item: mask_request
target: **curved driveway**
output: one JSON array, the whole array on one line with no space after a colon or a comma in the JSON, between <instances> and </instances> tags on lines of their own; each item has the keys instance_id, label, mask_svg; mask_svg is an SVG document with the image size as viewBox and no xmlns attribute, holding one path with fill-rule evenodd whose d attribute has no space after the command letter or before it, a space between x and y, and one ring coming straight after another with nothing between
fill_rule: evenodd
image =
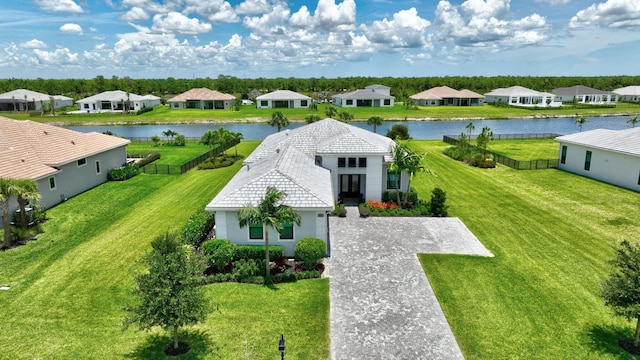
<instances>
[{"instance_id":1,"label":"curved driveway","mask_svg":"<svg viewBox=\"0 0 640 360\"><path fill-rule=\"evenodd\" d=\"M348 208L348 218L330 217L330 236L331 256L329 260L330 282L330 318L332 359L338 360L345 359L464 359L462 354L417 257L417 253L442 253L492 256L459 219L452 218L382 217L359 218L357 207Z\"/></svg>"}]
</instances>

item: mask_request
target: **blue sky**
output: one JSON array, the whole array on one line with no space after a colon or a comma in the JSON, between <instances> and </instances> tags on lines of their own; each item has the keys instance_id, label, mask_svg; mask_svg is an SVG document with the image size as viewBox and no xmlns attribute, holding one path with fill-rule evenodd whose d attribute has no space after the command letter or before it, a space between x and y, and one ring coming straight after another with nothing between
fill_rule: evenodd
<instances>
[{"instance_id":1,"label":"blue sky","mask_svg":"<svg viewBox=\"0 0 640 360\"><path fill-rule=\"evenodd\" d=\"M287 1L273 0L29 0L12 1L3 0L0 4L0 78L93 78L98 75L139 78L167 78L216 77L221 74L246 78L269 77L306 77L391 76L395 77L520 75L555 76L639 75L640 41L640 0L602 0L598 2L571 0L443 0L439 1L389 0L358 1L352 0Z\"/></svg>"}]
</instances>

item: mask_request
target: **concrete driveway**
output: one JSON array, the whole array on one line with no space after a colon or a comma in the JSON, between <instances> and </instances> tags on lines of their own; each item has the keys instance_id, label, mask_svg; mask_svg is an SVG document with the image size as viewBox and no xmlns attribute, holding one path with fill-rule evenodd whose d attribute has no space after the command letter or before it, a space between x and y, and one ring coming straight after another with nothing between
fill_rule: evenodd
<instances>
[{"instance_id":1,"label":"concrete driveway","mask_svg":"<svg viewBox=\"0 0 640 360\"><path fill-rule=\"evenodd\" d=\"M492 256L459 219L453 218L382 217L360 218L356 207L350 207L346 218L330 217L331 256L329 260L330 278L330 318L332 359L386 359L464 359L460 349L417 257L417 253L442 253Z\"/></svg>"}]
</instances>

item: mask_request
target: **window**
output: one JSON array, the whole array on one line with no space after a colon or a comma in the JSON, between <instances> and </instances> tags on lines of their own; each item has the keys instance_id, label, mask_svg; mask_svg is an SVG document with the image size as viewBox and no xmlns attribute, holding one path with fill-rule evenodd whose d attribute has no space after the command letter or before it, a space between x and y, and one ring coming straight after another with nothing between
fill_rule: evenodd
<instances>
[{"instance_id":1,"label":"window","mask_svg":"<svg viewBox=\"0 0 640 360\"><path fill-rule=\"evenodd\" d=\"M283 229L281 233L280 234L280 239L294 239L293 226L293 224L291 223L285 223L287 222L283 223Z\"/></svg>"},{"instance_id":2,"label":"window","mask_svg":"<svg viewBox=\"0 0 640 360\"><path fill-rule=\"evenodd\" d=\"M49 180L50 189L53 190L57 187L56 186L55 177L50 177Z\"/></svg>"},{"instance_id":3,"label":"window","mask_svg":"<svg viewBox=\"0 0 640 360\"><path fill-rule=\"evenodd\" d=\"M386 106L390 106L391 104L391 100L389 99L384 99L384 105Z\"/></svg>"},{"instance_id":4,"label":"window","mask_svg":"<svg viewBox=\"0 0 640 360\"><path fill-rule=\"evenodd\" d=\"M268 107L268 101L262 100L260 101L261 107Z\"/></svg>"},{"instance_id":5,"label":"window","mask_svg":"<svg viewBox=\"0 0 640 360\"><path fill-rule=\"evenodd\" d=\"M364 168L367 167L367 158L365 157L360 157L362 158L358 158L358 167Z\"/></svg>"},{"instance_id":6,"label":"window","mask_svg":"<svg viewBox=\"0 0 640 360\"><path fill-rule=\"evenodd\" d=\"M300 106L301 105L303 107L307 107L308 105L308 100L301 100Z\"/></svg>"},{"instance_id":7,"label":"window","mask_svg":"<svg viewBox=\"0 0 640 360\"><path fill-rule=\"evenodd\" d=\"M346 99L346 105L353 105L353 101L352 99L348 99L347 101Z\"/></svg>"},{"instance_id":8,"label":"window","mask_svg":"<svg viewBox=\"0 0 640 360\"><path fill-rule=\"evenodd\" d=\"M77 160L77 165L78 167L86 165L86 158L82 158L82 159Z\"/></svg>"},{"instance_id":9,"label":"window","mask_svg":"<svg viewBox=\"0 0 640 360\"><path fill-rule=\"evenodd\" d=\"M565 164L566 160L567 148L567 146L562 146L561 155L560 163L563 164Z\"/></svg>"},{"instance_id":10,"label":"window","mask_svg":"<svg viewBox=\"0 0 640 360\"><path fill-rule=\"evenodd\" d=\"M344 168L346 163L344 157L340 157L339 159L338 157L338 167L340 168Z\"/></svg>"},{"instance_id":11,"label":"window","mask_svg":"<svg viewBox=\"0 0 640 360\"><path fill-rule=\"evenodd\" d=\"M586 151L585 162L584 166L584 170L590 171L590 165L591 161L592 153L591 151Z\"/></svg>"},{"instance_id":12,"label":"window","mask_svg":"<svg viewBox=\"0 0 640 360\"><path fill-rule=\"evenodd\" d=\"M394 172L390 171L388 171L387 174L387 184L386 188L395 190L396 188L396 175ZM400 174L399 173L397 176L397 180L400 186L401 178Z\"/></svg>"},{"instance_id":13,"label":"window","mask_svg":"<svg viewBox=\"0 0 640 360\"><path fill-rule=\"evenodd\" d=\"M351 158L352 157L348 158L348 167L353 168L351 167L356 167L356 159L355 157Z\"/></svg>"},{"instance_id":14,"label":"window","mask_svg":"<svg viewBox=\"0 0 640 360\"><path fill-rule=\"evenodd\" d=\"M96 174L100 174L101 173L100 162L101 161L97 161L95 162L96 170Z\"/></svg>"},{"instance_id":15,"label":"window","mask_svg":"<svg viewBox=\"0 0 640 360\"><path fill-rule=\"evenodd\" d=\"M261 222L260 223L252 224L249 225L249 239L263 239L263 226Z\"/></svg>"}]
</instances>

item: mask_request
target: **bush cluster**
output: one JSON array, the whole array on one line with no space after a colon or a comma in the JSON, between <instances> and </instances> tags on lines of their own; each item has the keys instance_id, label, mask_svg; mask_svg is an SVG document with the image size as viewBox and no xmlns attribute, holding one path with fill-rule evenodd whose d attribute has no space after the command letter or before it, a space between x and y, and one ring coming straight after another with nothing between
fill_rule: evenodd
<instances>
[{"instance_id":1,"label":"bush cluster","mask_svg":"<svg viewBox=\"0 0 640 360\"><path fill-rule=\"evenodd\" d=\"M235 251L234 261L241 259L253 259L257 261L261 260L265 258L266 247L262 245L235 245L236 248ZM269 248L269 257L270 261L274 261L283 255L283 250L282 246L275 245L271 245Z\"/></svg>"},{"instance_id":2,"label":"bush cluster","mask_svg":"<svg viewBox=\"0 0 640 360\"><path fill-rule=\"evenodd\" d=\"M221 156L217 156L212 159L208 159L198 165L198 169L201 170L214 169L231 166L237 161L243 158L242 156L233 156L223 155Z\"/></svg>"},{"instance_id":3,"label":"bush cluster","mask_svg":"<svg viewBox=\"0 0 640 360\"><path fill-rule=\"evenodd\" d=\"M180 231L180 235L183 242L192 246L197 249L205 239L215 222L215 218L213 214L204 210L199 210L191 215Z\"/></svg>"},{"instance_id":4,"label":"bush cluster","mask_svg":"<svg viewBox=\"0 0 640 360\"><path fill-rule=\"evenodd\" d=\"M202 278L203 284L211 283L232 282L237 282L255 284L260 285L264 284L264 276L250 276L239 279L234 273L220 273ZM320 272L316 270L309 270L311 271L306 271L277 275L269 275L269 283L274 284L292 282L300 280L318 278L321 276Z\"/></svg>"},{"instance_id":5,"label":"bush cluster","mask_svg":"<svg viewBox=\"0 0 640 360\"><path fill-rule=\"evenodd\" d=\"M312 267L319 259L323 258L326 254L326 244L323 240L316 238L310 237L306 237L299 240L296 245L294 251L295 257L296 259L304 262L304 266L308 269Z\"/></svg>"},{"instance_id":6,"label":"bush cluster","mask_svg":"<svg viewBox=\"0 0 640 360\"><path fill-rule=\"evenodd\" d=\"M136 164L127 164L127 165L109 170L107 177L109 181L122 181L126 180L135 176L139 173L139 166Z\"/></svg>"},{"instance_id":7,"label":"bush cluster","mask_svg":"<svg viewBox=\"0 0 640 360\"><path fill-rule=\"evenodd\" d=\"M335 206L333 212L332 211L331 215L341 217L346 217L347 213L347 211L344 205L345 204L335 204Z\"/></svg>"},{"instance_id":8,"label":"bush cluster","mask_svg":"<svg viewBox=\"0 0 640 360\"><path fill-rule=\"evenodd\" d=\"M492 157L484 157L480 151L474 147L469 147L451 146L444 149L443 152L446 155L456 160L461 161L469 165L481 168L493 168L497 165Z\"/></svg>"},{"instance_id":9,"label":"bush cluster","mask_svg":"<svg viewBox=\"0 0 640 360\"><path fill-rule=\"evenodd\" d=\"M382 198L382 202L391 203L396 203L397 199L396 192L397 191L393 190L391 191L387 191L383 192ZM418 202L418 195L415 189L411 188L407 199L407 203L409 207L411 207ZM406 192L400 191L399 193L401 201L404 199Z\"/></svg>"},{"instance_id":10,"label":"bush cluster","mask_svg":"<svg viewBox=\"0 0 640 360\"><path fill-rule=\"evenodd\" d=\"M140 115L145 113L153 111L154 108L152 107L143 107L143 108L137 111L136 114L136 115Z\"/></svg>"}]
</instances>

